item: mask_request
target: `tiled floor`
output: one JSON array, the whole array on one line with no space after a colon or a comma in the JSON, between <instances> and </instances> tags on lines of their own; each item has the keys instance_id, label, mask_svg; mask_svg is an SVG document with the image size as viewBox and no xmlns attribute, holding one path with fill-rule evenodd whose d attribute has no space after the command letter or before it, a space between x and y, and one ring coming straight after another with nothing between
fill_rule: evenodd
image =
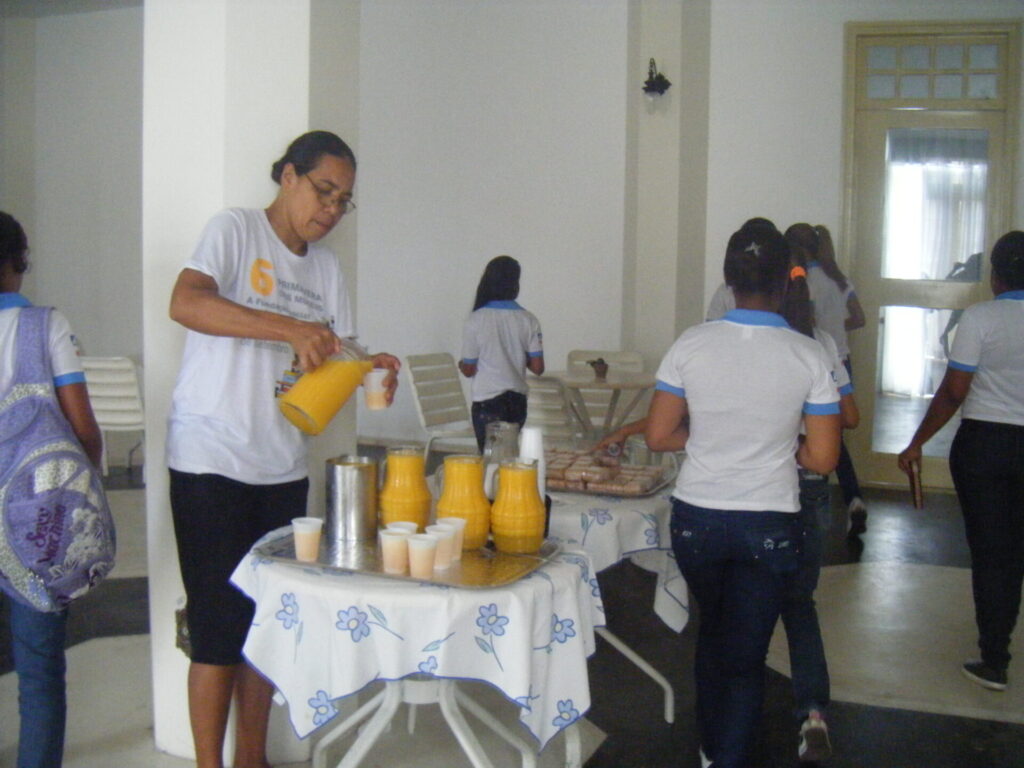
<instances>
[{"instance_id":1,"label":"tiled floor","mask_svg":"<svg viewBox=\"0 0 1024 768\"><path fill-rule=\"evenodd\" d=\"M1024 719L1024 693L1013 687L1005 694L983 692L961 678L953 660L971 651L974 638L937 631L934 613L904 610L893 616L886 611L898 590L888 589L887 577L913 595L919 591L922 604L948 596L951 584L961 585L969 562L955 498L931 493L925 512L914 511L897 492L873 491L867 497L871 513L868 533L853 543L846 541L844 515L836 511L826 558L828 568L818 595L835 687L868 684L861 701L883 696L869 677L880 665L891 665L894 679L904 672L912 655L917 676L906 687L927 698L931 685L952 691L952 707L964 709L991 707L993 714L983 719L915 711L866 703L833 702L829 714L836 756L828 764L837 768L1024 768L1024 725L999 720ZM697 757L691 675L696 618L680 635L670 631L649 610L654 575L621 563L599 575L611 629L665 673L677 692L676 722L670 726L661 717L661 696L652 682L601 641L590 665L593 706L587 717L608 735L586 768L696 768ZM127 695L136 698L129 716L110 706L111 723L99 719L107 708L72 708L67 768L100 766L174 768L190 763L154 754L148 725L149 689L146 644L146 592L140 491L115 492L123 548L122 578L112 578L74 608L70 642L102 637L71 649L72 669L96 666L102 659L138 657L138 663L118 665L140 677L129 685L121 673L114 682L95 675L85 677L88 701L125 701ZM796 767L796 734L789 681L781 672L769 671L764 721L755 764L757 768ZM856 656L829 634L845 613L851 599L873 623L886 616L886 630L898 634L902 625L921 645L894 657ZM13 765L14 675L0 676L0 765ZM5 622L0 619L0 673L10 670ZM437 756L427 763L422 749L408 766L466 764ZM900 575L917 565L912 586ZM969 619L970 605L951 606ZM785 658L776 656L770 660L779 669L785 668ZM379 764L394 768L402 764L390 760Z\"/></svg>"}]
</instances>

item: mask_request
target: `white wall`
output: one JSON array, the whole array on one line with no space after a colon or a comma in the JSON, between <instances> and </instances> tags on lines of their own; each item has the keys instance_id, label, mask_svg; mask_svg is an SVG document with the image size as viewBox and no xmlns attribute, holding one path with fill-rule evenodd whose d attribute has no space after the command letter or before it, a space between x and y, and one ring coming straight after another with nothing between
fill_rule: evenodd
<instances>
[{"instance_id":1,"label":"white wall","mask_svg":"<svg viewBox=\"0 0 1024 768\"><path fill-rule=\"evenodd\" d=\"M837 238L841 236L843 71L844 24L851 21L1005 19L1022 17L1024 4L1018 0L808 0L712 0L708 208L705 301L721 280L721 266L728 237L744 220L756 215L766 216L783 228L797 221L826 224ZM1018 194L1016 221L1021 222L1022 200Z\"/></svg>"},{"instance_id":2,"label":"white wall","mask_svg":"<svg viewBox=\"0 0 1024 768\"><path fill-rule=\"evenodd\" d=\"M471 309L476 285L488 259L509 253L523 264L520 302L539 317L543 332L549 367L564 367L566 352L575 347L617 347L620 340L624 211L627 9L625 0L508 3L504 0L456 0L424 3L419 0L362 3L360 73L359 178L356 189L359 230L358 324L362 339L374 349L400 354L446 351L459 355L462 322ZM394 407L379 415L360 412L360 433L417 439L421 434L407 381Z\"/></svg>"},{"instance_id":3,"label":"white wall","mask_svg":"<svg viewBox=\"0 0 1024 768\"><path fill-rule=\"evenodd\" d=\"M67 315L87 354L142 356L141 301L141 47L142 9L137 7L44 17L35 20L33 83L35 115L32 156L34 196L30 237L33 266L32 280L26 288L35 302L57 305Z\"/></svg>"}]
</instances>

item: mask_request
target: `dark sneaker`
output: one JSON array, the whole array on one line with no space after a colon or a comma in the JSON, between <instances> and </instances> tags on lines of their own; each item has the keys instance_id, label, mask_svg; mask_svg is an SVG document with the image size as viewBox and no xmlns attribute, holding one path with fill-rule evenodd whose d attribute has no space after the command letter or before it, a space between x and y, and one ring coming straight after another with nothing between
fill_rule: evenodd
<instances>
[{"instance_id":1,"label":"dark sneaker","mask_svg":"<svg viewBox=\"0 0 1024 768\"><path fill-rule=\"evenodd\" d=\"M851 501L848 507L849 522L848 533L849 536L856 536L866 532L867 509L863 501L860 497L854 497Z\"/></svg>"},{"instance_id":2,"label":"dark sneaker","mask_svg":"<svg viewBox=\"0 0 1024 768\"><path fill-rule=\"evenodd\" d=\"M800 742L798 750L798 757L801 762L821 762L826 760L830 757L832 752L826 723L819 712L812 710L800 728Z\"/></svg>"},{"instance_id":3,"label":"dark sneaker","mask_svg":"<svg viewBox=\"0 0 1024 768\"><path fill-rule=\"evenodd\" d=\"M1007 670L997 670L980 661L971 661L963 664L962 669L963 674L970 680L990 690L1003 691L1007 688Z\"/></svg>"}]
</instances>

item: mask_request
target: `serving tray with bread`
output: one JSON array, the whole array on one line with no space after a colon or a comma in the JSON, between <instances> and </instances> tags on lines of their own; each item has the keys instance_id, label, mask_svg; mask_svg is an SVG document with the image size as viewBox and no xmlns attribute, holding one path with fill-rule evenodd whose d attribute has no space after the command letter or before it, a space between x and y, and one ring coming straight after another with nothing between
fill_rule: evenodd
<instances>
[{"instance_id":1,"label":"serving tray with bread","mask_svg":"<svg viewBox=\"0 0 1024 768\"><path fill-rule=\"evenodd\" d=\"M630 497L640 497L654 494L668 485L676 470L671 466L623 464L618 457L609 455L602 451L597 452L565 449L550 449L545 452L546 476L546 486L549 491L564 491Z\"/></svg>"}]
</instances>

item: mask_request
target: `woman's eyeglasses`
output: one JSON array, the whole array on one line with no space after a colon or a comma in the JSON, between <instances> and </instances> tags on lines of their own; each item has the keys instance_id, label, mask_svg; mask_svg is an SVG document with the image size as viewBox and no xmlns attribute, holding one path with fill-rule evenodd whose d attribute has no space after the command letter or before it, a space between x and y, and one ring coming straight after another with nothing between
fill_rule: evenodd
<instances>
[{"instance_id":1,"label":"woman's eyeglasses","mask_svg":"<svg viewBox=\"0 0 1024 768\"><path fill-rule=\"evenodd\" d=\"M337 207L342 215L354 210L358 207L351 198L346 198L344 193L337 190L333 187L325 184L316 182L306 174L302 175L308 180L314 191L320 204L325 208L330 208Z\"/></svg>"}]
</instances>

